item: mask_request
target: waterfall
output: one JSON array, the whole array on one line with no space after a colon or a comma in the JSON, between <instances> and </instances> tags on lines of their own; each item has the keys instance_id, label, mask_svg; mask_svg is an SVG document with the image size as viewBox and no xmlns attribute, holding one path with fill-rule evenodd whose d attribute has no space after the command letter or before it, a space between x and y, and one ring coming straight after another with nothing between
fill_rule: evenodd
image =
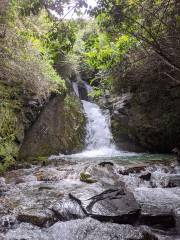
<instances>
[{"instance_id":1,"label":"waterfall","mask_svg":"<svg viewBox=\"0 0 180 240\"><path fill-rule=\"evenodd\" d=\"M93 89L92 87L85 82L78 80L77 82L73 82L72 86L75 95L80 98L83 106L87 121L86 128L85 150L80 153L69 155L64 155L60 154L61 157L72 158L84 158L109 157L107 158L122 156L133 156L138 155L134 153L122 151L117 149L114 143L113 138L111 131L110 116L109 110L103 111L101 109L97 104L93 103L88 95ZM55 159L60 156L51 156L50 159ZM79 82L81 87L84 86L81 89L79 86ZM83 100L87 98L89 100ZM82 95L82 90L83 88L83 94ZM79 80L79 75L78 78Z\"/></svg>"},{"instance_id":2,"label":"waterfall","mask_svg":"<svg viewBox=\"0 0 180 240\"><path fill-rule=\"evenodd\" d=\"M93 157L102 156L109 156L118 155L119 151L117 151L115 146L113 142L113 139L112 134L110 128L110 119L109 112L108 110L105 114L97 104L82 100L83 105L84 109L87 119L86 132L87 132L86 139L86 147L85 151L81 153L81 156Z\"/></svg>"},{"instance_id":3,"label":"waterfall","mask_svg":"<svg viewBox=\"0 0 180 240\"><path fill-rule=\"evenodd\" d=\"M111 132L110 123L110 114L108 110L104 111L102 111L98 105L90 101L82 100L81 100L83 105L84 111L87 119L86 130L85 149L82 153L74 154L71 156L82 157L89 157L87 158L96 157L107 157L132 154L131 153L127 153L120 151L117 150L115 145L113 141L113 137ZM75 93L78 97L82 96L79 93L78 89L78 85L77 83L73 83L73 88ZM83 82L84 85L87 91L87 93L89 93L93 90L92 87L85 82Z\"/></svg>"},{"instance_id":4,"label":"waterfall","mask_svg":"<svg viewBox=\"0 0 180 240\"><path fill-rule=\"evenodd\" d=\"M110 128L109 116L109 112L103 113L99 106L97 104L89 102L82 100L83 105L85 113L86 113L87 121L86 132L87 130L86 141L87 150L95 150L103 148L112 148L114 149L115 147L113 143L113 139L112 134Z\"/></svg>"}]
</instances>

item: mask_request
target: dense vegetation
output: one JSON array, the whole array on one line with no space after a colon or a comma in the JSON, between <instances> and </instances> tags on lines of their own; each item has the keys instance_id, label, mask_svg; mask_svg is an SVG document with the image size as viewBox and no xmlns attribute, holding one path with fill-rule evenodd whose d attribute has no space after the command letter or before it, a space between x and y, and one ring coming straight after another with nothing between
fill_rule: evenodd
<instances>
[{"instance_id":1,"label":"dense vegetation","mask_svg":"<svg viewBox=\"0 0 180 240\"><path fill-rule=\"evenodd\" d=\"M179 44L180 24L180 20L179 13L180 9L179 2L174 0L166 1L160 0L148 0L118 1L114 0L110 1L100 0L96 8L90 13L96 17L95 23L91 23L90 27L86 29L82 37L84 48L84 56L85 60L96 72L102 76L102 85L105 78L103 74L104 72L109 77L109 81L111 81L111 76L116 77L117 72L122 74L121 77L131 71L131 69L137 68L133 73L134 75L139 67L143 69L144 61L146 61L148 57L152 68L155 61L149 59L154 57L159 58L159 61L167 67L167 71L162 71L162 77L167 77L177 85L179 82L179 75L180 67L179 54L180 48ZM120 80L117 84L114 82L110 82L110 86L121 87Z\"/></svg>"},{"instance_id":2,"label":"dense vegetation","mask_svg":"<svg viewBox=\"0 0 180 240\"><path fill-rule=\"evenodd\" d=\"M61 72L58 73L55 69L55 65L60 57L66 55L72 47L75 37L76 24L72 21L62 22L58 23L50 13L49 9L57 8L60 13L63 11L63 5L59 3L55 6L45 1L36 1L12 0L10 1L4 1L4 5L2 4L1 20L2 32L0 40L0 104L0 156L1 160L0 167L0 171L8 168L13 165L18 157L19 148L24 138L24 133L34 122L44 105L53 94L65 95L68 90L65 81L61 76ZM76 5L81 4L81 2L77 2Z\"/></svg>"},{"instance_id":3,"label":"dense vegetation","mask_svg":"<svg viewBox=\"0 0 180 240\"><path fill-rule=\"evenodd\" d=\"M180 1L172 0L167 1L159 0L134 0L130 1L126 0L119 1L115 0L109 1L103 0L99 0L96 8L91 11L91 15L95 17L95 23L90 24L94 26L86 29L81 36L82 44L83 48L75 52L80 55L80 59L86 63L86 68L91 69L90 80L95 87L94 97L105 96L108 88L110 95L110 104L114 101L119 102L119 110L112 112L112 122L113 132L116 142L131 141L138 144L146 150L158 152L170 152L173 147L179 145L180 139L179 125L180 113L179 108L180 84ZM122 107L123 98L127 97L129 99L123 103L128 106ZM119 100L112 100L113 97L119 96ZM113 105L110 109L118 108Z\"/></svg>"},{"instance_id":4,"label":"dense vegetation","mask_svg":"<svg viewBox=\"0 0 180 240\"><path fill-rule=\"evenodd\" d=\"M70 89L70 82L77 72L81 73L82 79L89 82L94 88L93 97L98 99L108 90L111 96L119 96L123 93L133 93L134 97L131 103L139 116L138 125L125 128L114 120L114 126L116 126L115 135L118 139L120 129L130 137L140 143L148 149L147 137L154 134L153 130L146 136L146 130L158 127L161 131L157 134L161 134L164 147L154 147L155 150L168 151L178 143L180 136L177 123L180 118L180 114L174 99L179 99L180 73L180 5L179 0L97 0L97 6L93 9L88 8L86 1L80 0L73 1L65 0L61 1L35 0L10 0L7 6L5 0L1 8L0 63L0 155L1 161L0 168L6 169L15 161L18 155L18 145L23 141L24 129L28 129L36 119L42 106L46 103L52 94L66 95ZM80 15L81 7L85 8L92 18L87 20L77 19L64 19L64 9L68 7L69 11L74 11ZM150 117L140 112L143 108L149 111L156 107L162 117L158 119L156 126L151 125L154 115ZM37 101L38 110L32 117L29 112L24 111L25 101ZM140 107L139 101L147 102L147 106ZM166 142L169 137L172 141L169 147ZM53 12L59 13L60 19L56 18ZM139 129L139 125L146 125L146 129ZM173 141L174 133L177 137Z\"/></svg>"}]
</instances>

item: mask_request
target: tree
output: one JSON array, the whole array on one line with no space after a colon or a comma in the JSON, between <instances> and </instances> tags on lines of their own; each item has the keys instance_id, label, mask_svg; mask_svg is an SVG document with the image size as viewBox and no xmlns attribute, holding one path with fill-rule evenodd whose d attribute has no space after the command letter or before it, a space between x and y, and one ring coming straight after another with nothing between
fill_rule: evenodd
<instances>
[{"instance_id":1,"label":"tree","mask_svg":"<svg viewBox=\"0 0 180 240\"><path fill-rule=\"evenodd\" d=\"M177 0L114 0L110 1L104 0L98 0L98 6L93 10L92 14L96 16L100 19L100 26L106 30L113 37L123 33L128 34L132 36L138 40L141 45L145 50L148 55L149 51L153 50L162 61L171 68L172 71L180 72L180 59L179 55L180 49L180 2ZM176 79L174 74L168 76L175 81L180 81Z\"/></svg>"},{"instance_id":2,"label":"tree","mask_svg":"<svg viewBox=\"0 0 180 240\"><path fill-rule=\"evenodd\" d=\"M67 6L70 12L71 11L77 11L77 9L82 9L80 8L86 7L87 9L87 1L85 0L54 0L31 0L19 0L20 3L21 3L21 14L24 15L29 16L27 15L34 14L34 15L38 14L41 9L44 8L47 10L50 15L52 15L51 12L51 11L55 11L58 15L62 16L64 13L64 7ZM18 0L12 0L14 1L18 1Z\"/></svg>"}]
</instances>

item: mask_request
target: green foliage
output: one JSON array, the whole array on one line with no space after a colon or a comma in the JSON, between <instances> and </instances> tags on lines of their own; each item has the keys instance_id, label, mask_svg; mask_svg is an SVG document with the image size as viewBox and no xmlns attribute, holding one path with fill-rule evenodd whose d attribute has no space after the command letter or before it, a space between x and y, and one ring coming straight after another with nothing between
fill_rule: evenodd
<instances>
[{"instance_id":1,"label":"green foliage","mask_svg":"<svg viewBox=\"0 0 180 240\"><path fill-rule=\"evenodd\" d=\"M3 161L0 161L0 172L7 169L14 164L15 159L17 156L18 151L18 147L16 143L15 142L20 135L21 128L18 124L17 112L20 112L21 105L20 98L20 92L18 91L18 87L9 88L9 87L2 84L2 86L0 83L0 120L1 118L0 125L0 157Z\"/></svg>"},{"instance_id":2,"label":"green foliage","mask_svg":"<svg viewBox=\"0 0 180 240\"><path fill-rule=\"evenodd\" d=\"M66 55L72 49L76 39L77 25L75 21L64 21L66 22L54 23L52 26L49 30L48 33L41 39L45 39L44 44L47 48L48 49L52 59L56 65L60 57Z\"/></svg>"},{"instance_id":3,"label":"green foliage","mask_svg":"<svg viewBox=\"0 0 180 240\"><path fill-rule=\"evenodd\" d=\"M87 0L76 0L72 1L68 0L11 0L11 3L16 9L21 16L25 16L26 17L32 15L37 15L42 9L46 9L50 15L50 10L53 11L54 11L60 15L63 15L64 11L64 7L71 3L72 4L73 4L72 10L76 12L79 12L81 8L85 7L86 8L88 7L86 1Z\"/></svg>"},{"instance_id":4,"label":"green foliage","mask_svg":"<svg viewBox=\"0 0 180 240\"><path fill-rule=\"evenodd\" d=\"M46 37L53 24L52 20L48 18L48 14L44 10L36 16L27 17L19 18L18 12L16 12L18 5L10 5L11 12L15 12L13 22L10 18L9 23L10 26L9 31L13 28L14 30L12 37L10 33L7 40L4 44L6 49L8 49L10 55L13 62L9 60L9 67L13 64L18 62L18 66L19 70L23 76L21 78L30 91L35 92L39 95L44 96L48 95L52 91L61 92L65 91L65 82L61 78L56 72L53 67L54 63L53 58L47 45L46 44Z\"/></svg>"},{"instance_id":5,"label":"green foliage","mask_svg":"<svg viewBox=\"0 0 180 240\"><path fill-rule=\"evenodd\" d=\"M84 29L80 30L77 36L77 41L76 41L73 49L74 53L78 57L80 64L80 72L88 72L89 69L96 74L88 79L92 86L95 86L94 90L91 94L91 97L98 98L104 94L105 89L111 89L112 83L111 70L118 64L125 61L128 56L129 52L137 46L138 42L135 38L127 34L123 34L116 36L113 38L106 32L100 30L99 26L96 20L93 20L88 23ZM97 87L97 82L99 83Z\"/></svg>"},{"instance_id":6,"label":"green foliage","mask_svg":"<svg viewBox=\"0 0 180 240\"><path fill-rule=\"evenodd\" d=\"M179 35L180 25L178 19L180 4L177 0L172 0L115 0L108 2L105 0L99 0L97 8L94 10L93 14L98 18L100 27L108 32L111 37L113 38L123 34L132 36L139 42L139 46L143 47L147 51L151 48L163 61L167 63L173 68L175 68L180 72L180 67L176 60L178 57L175 52L172 57L171 51L167 51L167 49L175 48L179 48L179 45L174 38L178 39Z\"/></svg>"},{"instance_id":7,"label":"green foliage","mask_svg":"<svg viewBox=\"0 0 180 240\"><path fill-rule=\"evenodd\" d=\"M28 119L26 119L24 105L25 99L31 99L32 96L40 102L45 100L53 92L63 94L66 90L65 82L54 69L55 60L51 50L56 51L54 44L54 42L58 42L59 49L68 52L68 44L63 42L63 38L70 35L70 30L63 25L65 29L65 33L63 30L62 24L57 35L50 39L54 35L52 30L55 25L52 19L50 19L46 11L44 10L39 11L35 5L33 5L36 1L29 2L30 6L36 8L37 12L30 10L30 12L22 12L23 8L28 11L29 4L26 9L25 1L18 1L12 0L10 4L8 20L8 27L5 39L0 39L0 73L0 119L0 171L6 170L14 164L18 156L19 146L24 136L25 125L30 124ZM49 42L53 42L52 45L46 43Z\"/></svg>"}]
</instances>

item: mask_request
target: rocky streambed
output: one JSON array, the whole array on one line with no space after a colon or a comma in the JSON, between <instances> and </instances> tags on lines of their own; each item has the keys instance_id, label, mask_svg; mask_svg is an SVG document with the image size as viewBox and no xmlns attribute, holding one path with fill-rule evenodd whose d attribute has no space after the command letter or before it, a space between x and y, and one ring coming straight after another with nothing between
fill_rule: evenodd
<instances>
[{"instance_id":1,"label":"rocky streambed","mask_svg":"<svg viewBox=\"0 0 180 240\"><path fill-rule=\"evenodd\" d=\"M10 171L0 178L0 239L5 240L102 240L113 240L117 239L122 240L174 240L180 239L180 167L174 162L151 161L151 157L146 161L130 159L125 161L117 158L91 159L82 159L52 158L46 166L32 166L29 168Z\"/></svg>"}]
</instances>

